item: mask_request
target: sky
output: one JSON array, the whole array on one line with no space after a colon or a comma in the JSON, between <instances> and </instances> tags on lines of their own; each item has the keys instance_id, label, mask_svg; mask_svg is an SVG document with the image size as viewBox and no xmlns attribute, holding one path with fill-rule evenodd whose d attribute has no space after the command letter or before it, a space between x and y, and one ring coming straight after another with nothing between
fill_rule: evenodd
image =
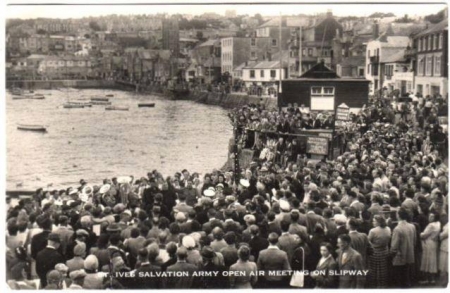
<instances>
[{"instance_id":1,"label":"sky","mask_svg":"<svg viewBox=\"0 0 450 293\"><path fill-rule=\"evenodd\" d=\"M409 0L407 3L395 4L384 3L380 1L375 1L369 4L365 1L346 1L347 4L337 4L338 1L330 1L326 3L319 3L325 1L315 1L315 3L307 3L298 1L294 4L280 4L273 0L272 4L257 2L257 4L243 4L243 1L233 0L240 3L234 5L222 0L227 5L215 5L211 4L205 5L206 2L174 0L170 1L132 0L128 2L137 3L141 5L119 5L127 2L122 1L104 0L91 1L87 0L71 1L63 1L47 0L43 3L64 3L73 5L16 5L20 4L31 3L31 1L7 0L6 17L27 19L32 18L80 18L88 16L99 16L111 14L154 14L158 13L177 14L175 13L198 15L207 12L213 12L224 15L226 10L235 10L237 14L247 14L252 15L259 13L264 16L270 16L282 14L287 15L304 13L308 14L325 13L330 8L335 16L367 16L375 12L393 13L397 16L402 16L406 14L410 16L423 16L436 13L446 7L446 2L421 2ZM95 3L103 5L79 5L79 3ZM157 5L164 2L172 5ZM191 5L195 2L203 5ZM285 0L285 3L294 1ZM180 5L174 3L184 3ZM401 0L397 2L405 2Z\"/></svg>"}]
</instances>

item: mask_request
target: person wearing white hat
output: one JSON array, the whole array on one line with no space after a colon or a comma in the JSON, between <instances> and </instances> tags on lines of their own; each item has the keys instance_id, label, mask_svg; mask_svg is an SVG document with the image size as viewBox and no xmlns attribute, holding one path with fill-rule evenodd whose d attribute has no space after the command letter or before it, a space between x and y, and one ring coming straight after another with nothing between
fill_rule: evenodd
<instances>
[{"instance_id":1,"label":"person wearing white hat","mask_svg":"<svg viewBox=\"0 0 450 293\"><path fill-rule=\"evenodd\" d=\"M192 236L187 235L183 237L182 242L182 246L186 248L187 250L187 256L186 260L187 262L196 266L199 268L201 268L203 261L200 253L198 249L197 248L195 240Z\"/></svg>"}]
</instances>

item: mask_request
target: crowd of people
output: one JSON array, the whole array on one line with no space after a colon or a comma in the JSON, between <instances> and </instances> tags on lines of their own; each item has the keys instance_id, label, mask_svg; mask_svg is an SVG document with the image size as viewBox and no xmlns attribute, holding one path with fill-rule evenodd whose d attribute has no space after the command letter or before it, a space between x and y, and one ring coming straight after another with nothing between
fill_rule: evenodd
<instances>
[{"instance_id":1,"label":"crowd of people","mask_svg":"<svg viewBox=\"0 0 450 293\"><path fill-rule=\"evenodd\" d=\"M373 100L339 130L343 154L332 160L313 160L291 134L298 130L309 130L318 122L321 128L332 127L333 118L323 112L319 118L303 107L291 106L285 111L267 110L259 105L249 105L233 111L230 116L239 130L239 148L254 148L253 162L240 174L216 170L203 176L183 170L166 179L156 169L138 180L129 175L106 180L95 186L81 180L79 186L58 190L38 189L34 196L14 202L8 198L6 242L7 280L11 289L139 289L162 288L170 289L279 288L379 288L446 287L448 282L448 194L447 139L436 119L445 101L438 97L419 98L407 105L407 113L398 113L397 106L384 99ZM299 272L294 274L273 272Z\"/></svg>"}]
</instances>

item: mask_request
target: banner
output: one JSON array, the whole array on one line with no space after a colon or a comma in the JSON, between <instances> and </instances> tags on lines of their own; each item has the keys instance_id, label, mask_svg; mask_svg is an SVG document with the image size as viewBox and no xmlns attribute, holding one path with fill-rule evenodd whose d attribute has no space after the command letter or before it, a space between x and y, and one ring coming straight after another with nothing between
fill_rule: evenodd
<instances>
[{"instance_id":1,"label":"banner","mask_svg":"<svg viewBox=\"0 0 450 293\"><path fill-rule=\"evenodd\" d=\"M328 153L328 140L327 138L319 137L308 137L307 140L307 153L312 154L323 155L327 155Z\"/></svg>"}]
</instances>

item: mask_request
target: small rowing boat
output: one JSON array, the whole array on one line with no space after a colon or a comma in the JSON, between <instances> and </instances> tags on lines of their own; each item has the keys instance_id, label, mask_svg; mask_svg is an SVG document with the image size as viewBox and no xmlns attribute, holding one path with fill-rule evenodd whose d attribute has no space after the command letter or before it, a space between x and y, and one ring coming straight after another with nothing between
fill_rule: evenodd
<instances>
[{"instance_id":1,"label":"small rowing boat","mask_svg":"<svg viewBox=\"0 0 450 293\"><path fill-rule=\"evenodd\" d=\"M104 110L111 110L124 111L128 111L129 109L129 107L121 106L108 106L104 108L106 109Z\"/></svg>"},{"instance_id":2,"label":"small rowing boat","mask_svg":"<svg viewBox=\"0 0 450 293\"><path fill-rule=\"evenodd\" d=\"M16 129L29 131L42 132L46 132L46 127L41 125L35 125L19 124Z\"/></svg>"},{"instance_id":3,"label":"small rowing boat","mask_svg":"<svg viewBox=\"0 0 450 293\"><path fill-rule=\"evenodd\" d=\"M139 102L138 107L154 107L155 105L155 103L140 103Z\"/></svg>"},{"instance_id":4,"label":"small rowing boat","mask_svg":"<svg viewBox=\"0 0 450 293\"><path fill-rule=\"evenodd\" d=\"M67 103L63 105L63 108L71 109L72 108L83 108L86 106L78 104Z\"/></svg>"},{"instance_id":5,"label":"small rowing boat","mask_svg":"<svg viewBox=\"0 0 450 293\"><path fill-rule=\"evenodd\" d=\"M111 105L112 103L108 101L99 101L91 100L91 104L94 105Z\"/></svg>"},{"instance_id":6,"label":"small rowing boat","mask_svg":"<svg viewBox=\"0 0 450 293\"><path fill-rule=\"evenodd\" d=\"M106 97L114 97L114 95L112 94L107 94Z\"/></svg>"},{"instance_id":7,"label":"small rowing boat","mask_svg":"<svg viewBox=\"0 0 450 293\"><path fill-rule=\"evenodd\" d=\"M95 97L91 97L91 101L105 101L105 102L109 101L109 98L97 96L93 96Z\"/></svg>"},{"instance_id":8,"label":"small rowing boat","mask_svg":"<svg viewBox=\"0 0 450 293\"><path fill-rule=\"evenodd\" d=\"M40 94L22 94L24 95L13 96L12 99L14 100L29 99L33 99L40 100L45 99L44 95Z\"/></svg>"},{"instance_id":9,"label":"small rowing boat","mask_svg":"<svg viewBox=\"0 0 450 293\"><path fill-rule=\"evenodd\" d=\"M66 104L73 105L80 105L86 107L92 107L92 103L88 102L69 102Z\"/></svg>"}]
</instances>

